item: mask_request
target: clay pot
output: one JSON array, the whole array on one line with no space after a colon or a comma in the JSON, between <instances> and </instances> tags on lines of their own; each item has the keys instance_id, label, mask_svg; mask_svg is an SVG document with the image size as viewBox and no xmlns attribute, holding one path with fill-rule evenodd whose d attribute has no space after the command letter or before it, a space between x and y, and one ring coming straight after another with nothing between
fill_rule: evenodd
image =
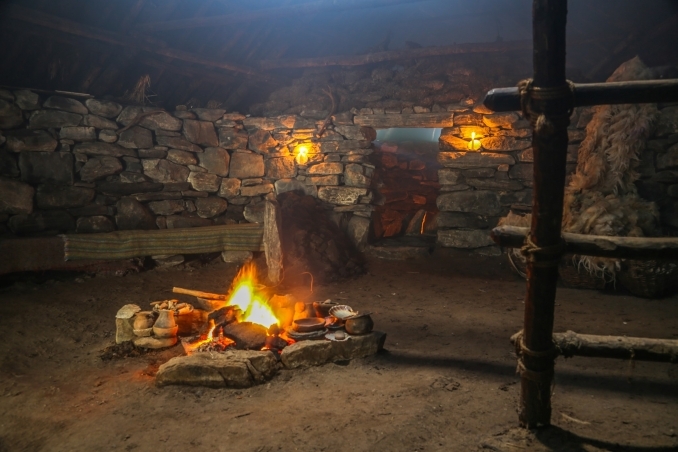
<instances>
[{"instance_id":1,"label":"clay pot","mask_svg":"<svg viewBox=\"0 0 678 452\"><path fill-rule=\"evenodd\" d=\"M293 322L293 329L298 332L311 332L320 330L324 329L325 322L325 318L307 318L303 319L298 319Z\"/></svg>"},{"instance_id":2,"label":"clay pot","mask_svg":"<svg viewBox=\"0 0 678 452\"><path fill-rule=\"evenodd\" d=\"M176 326L174 315L174 310L159 310L159 317L155 322L154 327L163 328L172 328Z\"/></svg>"},{"instance_id":3,"label":"clay pot","mask_svg":"<svg viewBox=\"0 0 678 452\"><path fill-rule=\"evenodd\" d=\"M151 311L141 311L136 314L133 325L135 330L144 330L152 327L155 321L155 317Z\"/></svg>"},{"instance_id":4,"label":"clay pot","mask_svg":"<svg viewBox=\"0 0 678 452\"><path fill-rule=\"evenodd\" d=\"M374 323L369 314L362 314L346 319L345 326L346 332L352 335L359 335L366 334L372 331Z\"/></svg>"},{"instance_id":5,"label":"clay pot","mask_svg":"<svg viewBox=\"0 0 678 452\"><path fill-rule=\"evenodd\" d=\"M326 301L322 302L315 302L313 303L316 313L317 317L326 317L330 315L329 310L333 307L337 305L337 303L329 301Z\"/></svg>"}]
</instances>

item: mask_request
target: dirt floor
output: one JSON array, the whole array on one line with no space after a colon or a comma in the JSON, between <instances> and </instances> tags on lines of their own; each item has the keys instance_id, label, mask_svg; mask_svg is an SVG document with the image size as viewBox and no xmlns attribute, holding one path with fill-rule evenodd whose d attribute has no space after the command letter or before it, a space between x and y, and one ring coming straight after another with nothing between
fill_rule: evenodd
<instances>
[{"instance_id":1,"label":"dirt floor","mask_svg":"<svg viewBox=\"0 0 678 452\"><path fill-rule=\"evenodd\" d=\"M678 369L677 365L583 358L557 359L553 404L553 427L532 432L517 428L518 380L515 374L516 361L508 337L521 328L525 283L511 273L504 258L472 257L459 253L437 252L429 259L400 262L370 260L368 274L351 281L315 288L310 299L343 301L361 310L372 311L377 329L387 332L386 352L369 358L303 370L282 371L268 384L244 390L154 386L154 373L176 350L105 362L98 356L114 339L114 315L121 305L170 298L172 285L223 293L237 269L221 262L194 269L154 270L119 277L61 274L24 276L7 284L0 291L0 451L470 451L479 450L678 451ZM678 297L648 301L620 293L559 289L556 312L556 331L669 338L678 338ZM297 291L308 296L308 287Z\"/></svg>"}]
</instances>

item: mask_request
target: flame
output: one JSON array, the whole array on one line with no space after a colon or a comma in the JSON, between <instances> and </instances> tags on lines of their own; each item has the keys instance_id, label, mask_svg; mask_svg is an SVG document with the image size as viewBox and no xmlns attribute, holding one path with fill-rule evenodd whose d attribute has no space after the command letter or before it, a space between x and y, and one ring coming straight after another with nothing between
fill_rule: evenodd
<instances>
[{"instance_id":1,"label":"flame","mask_svg":"<svg viewBox=\"0 0 678 452\"><path fill-rule=\"evenodd\" d=\"M425 225L427 216L427 212L425 212L424 216L423 216L420 230L420 234L424 234L425 230Z\"/></svg>"},{"instance_id":2,"label":"flame","mask_svg":"<svg viewBox=\"0 0 678 452\"><path fill-rule=\"evenodd\" d=\"M294 151L295 157L296 162L301 165L303 165L307 163L309 159L309 147L306 145L302 144L302 145L297 146Z\"/></svg>"},{"instance_id":3,"label":"flame","mask_svg":"<svg viewBox=\"0 0 678 452\"><path fill-rule=\"evenodd\" d=\"M274 324L279 326L280 322L275 315L270 307L256 291L255 287L256 277L256 268L251 263L244 266L240 271L236 277L233 284L234 288L228 301L227 306L233 306L238 308L242 312L241 321L255 323L263 326L269 328Z\"/></svg>"}]
</instances>

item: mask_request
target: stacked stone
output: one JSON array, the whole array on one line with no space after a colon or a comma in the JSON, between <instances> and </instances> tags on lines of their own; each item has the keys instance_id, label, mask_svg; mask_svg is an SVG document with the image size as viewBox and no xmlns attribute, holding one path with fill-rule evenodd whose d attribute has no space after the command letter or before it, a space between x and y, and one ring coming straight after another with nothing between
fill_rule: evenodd
<instances>
[{"instance_id":1,"label":"stacked stone","mask_svg":"<svg viewBox=\"0 0 678 452\"><path fill-rule=\"evenodd\" d=\"M311 140L322 126L321 119L297 116L253 118L219 109L188 109L179 105L173 114L149 107L123 106L114 102L53 96L43 100L33 92L0 90L0 224L2 232L25 235L65 232L103 232L134 229L179 228L240 222L263 222L264 196L295 190L301 190L326 202L335 209L343 224L359 232L357 240L365 240L371 211L369 185L374 167L367 162L374 130L353 125L351 112L337 116L313 147L309 163L298 166L293 155L293 144ZM349 219L354 212L358 219Z\"/></svg>"},{"instance_id":2,"label":"stacked stone","mask_svg":"<svg viewBox=\"0 0 678 452\"><path fill-rule=\"evenodd\" d=\"M514 112L494 113L479 105L472 109L454 112L454 127L442 129L438 159L443 168L439 172L440 194L436 202L440 213L438 217L438 243L442 246L474 250L482 254L499 254L500 250L489 237L488 229L495 227L499 219L507 214L511 208L524 211L529 210L532 200L532 178L533 156L531 145L531 130L529 122ZM576 169L577 149L585 134L584 128L590 119L590 112L581 115L575 110L568 130L570 141L567 158L567 173L571 174ZM480 141L480 150L469 150L469 144L473 132Z\"/></svg>"},{"instance_id":3,"label":"stacked stone","mask_svg":"<svg viewBox=\"0 0 678 452\"><path fill-rule=\"evenodd\" d=\"M639 165L640 180L636 182L639 193L643 198L655 201L660 209L661 223L665 230L665 234L673 236L678 235L678 105L665 105L659 104L660 114L653 138L648 141L645 151L641 155L641 161Z\"/></svg>"}]
</instances>

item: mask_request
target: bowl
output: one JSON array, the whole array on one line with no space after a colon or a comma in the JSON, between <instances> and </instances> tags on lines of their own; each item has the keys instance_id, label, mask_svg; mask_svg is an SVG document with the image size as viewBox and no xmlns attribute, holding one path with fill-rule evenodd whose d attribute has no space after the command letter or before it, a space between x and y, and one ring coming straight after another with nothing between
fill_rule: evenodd
<instances>
[{"instance_id":1,"label":"bowl","mask_svg":"<svg viewBox=\"0 0 678 452\"><path fill-rule=\"evenodd\" d=\"M334 307L338 305L337 303L329 300L326 300L322 302L315 302L314 305L316 312L319 317L328 317L330 314L330 310Z\"/></svg>"},{"instance_id":2,"label":"bowl","mask_svg":"<svg viewBox=\"0 0 678 452\"><path fill-rule=\"evenodd\" d=\"M372 331L374 323L369 314L362 314L351 317L346 320L345 325L346 332L352 335L359 335L366 334Z\"/></svg>"},{"instance_id":3,"label":"bowl","mask_svg":"<svg viewBox=\"0 0 678 452\"><path fill-rule=\"evenodd\" d=\"M304 318L302 319L298 319L293 321L293 327L294 331L303 333L317 331L325 328L325 318Z\"/></svg>"},{"instance_id":4,"label":"bowl","mask_svg":"<svg viewBox=\"0 0 678 452\"><path fill-rule=\"evenodd\" d=\"M347 319L358 314L358 312L354 311L350 306L344 305L336 305L329 310L329 314L341 320Z\"/></svg>"}]
</instances>

